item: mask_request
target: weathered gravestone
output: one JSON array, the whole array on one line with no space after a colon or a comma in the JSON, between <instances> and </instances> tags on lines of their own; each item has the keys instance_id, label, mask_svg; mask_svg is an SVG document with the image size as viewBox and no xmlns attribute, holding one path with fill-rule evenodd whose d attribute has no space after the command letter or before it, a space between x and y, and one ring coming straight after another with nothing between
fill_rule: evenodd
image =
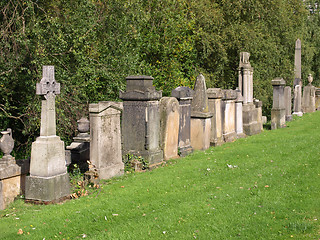
<instances>
[{"instance_id":1,"label":"weathered gravestone","mask_svg":"<svg viewBox=\"0 0 320 240\"><path fill-rule=\"evenodd\" d=\"M29 167L29 161L16 161L14 157L10 155L13 149L14 145L14 141L12 137L12 132L9 128L5 131L1 132L2 136L0 140L0 148L4 155L0 160L0 210L4 209L20 194L24 194L24 186L26 174L28 173Z\"/></svg>"},{"instance_id":2,"label":"weathered gravestone","mask_svg":"<svg viewBox=\"0 0 320 240\"><path fill-rule=\"evenodd\" d=\"M176 98L179 102L179 111L180 115L179 120L179 130L178 145L180 153L180 156L184 157L185 156L191 153L193 150L191 146L191 142L190 138L191 132L191 103L193 96L193 90L187 87L177 87L176 89L172 90L171 95L171 96Z\"/></svg>"},{"instance_id":3,"label":"weathered gravestone","mask_svg":"<svg viewBox=\"0 0 320 240\"><path fill-rule=\"evenodd\" d=\"M58 200L62 198L67 197L70 193L69 178L66 165L64 143L56 134L55 98L56 94L60 94L60 84L55 81L54 74L54 66L43 66L43 77L39 84L37 82L36 93L45 97L42 101L41 116L40 135L32 145L31 151L30 174L26 180L26 192L25 196L26 200L36 200L45 202Z\"/></svg>"},{"instance_id":4,"label":"weathered gravestone","mask_svg":"<svg viewBox=\"0 0 320 240\"><path fill-rule=\"evenodd\" d=\"M236 106L235 101L237 97L236 92L235 90L223 90L223 95L221 108L222 116L222 125L224 141L227 142L231 142L235 139L237 138L236 129L236 124L235 119L236 115L235 106Z\"/></svg>"},{"instance_id":5,"label":"weathered gravestone","mask_svg":"<svg viewBox=\"0 0 320 240\"><path fill-rule=\"evenodd\" d=\"M222 100L223 94L221 89L219 88L208 88L207 91L208 100L209 112L211 112L213 116L211 119L211 129L210 144L213 146L219 146L223 144L224 142L222 126L222 114L221 110Z\"/></svg>"},{"instance_id":6,"label":"weathered gravestone","mask_svg":"<svg viewBox=\"0 0 320 240\"><path fill-rule=\"evenodd\" d=\"M262 113L260 105L262 104L262 102L256 103L253 102L253 69L249 61L250 53L246 52L240 52L240 61L238 71L238 87L243 97L243 130L246 135L252 135L260 133L262 130Z\"/></svg>"},{"instance_id":7,"label":"weathered gravestone","mask_svg":"<svg viewBox=\"0 0 320 240\"><path fill-rule=\"evenodd\" d=\"M123 101L122 130L123 154L130 154L143 157L146 160L152 165L161 162L163 159L163 151L159 148L160 128L159 99L160 100L162 96L162 91L156 91L153 85L153 78L149 76L130 76L126 78L127 83L126 86L126 92L120 91L120 97Z\"/></svg>"},{"instance_id":8,"label":"weathered gravestone","mask_svg":"<svg viewBox=\"0 0 320 240\"><path fill-rule=\"evenodd\" d=\"M315 95L316 89L312 84L313 78L311 74L309 74L308 79L309 84L308 85L304 87L303 98L303 108L302 106L303 113L310 113L315 112L316 108L316 104Z\"/></svg>"},{"instance_id":9,"label":"weathered gravestone","mask_svg":"<svg viewBox=\"0 0 320 240\"><path fill-rule=\"evenodd\" d=\"M292 115L301 116L303 115L301 105L301 87L300 85L296 85L294 88L294 113L293 111Z\"/></svg>"},{"instance_id":10,"label":"weathered gravestone","mask_svg":"<svg viewBox=\"0 0 320 240\"><path fill-rule=\"evenodd\" d=\"M243 98L240 90L238 89L236 89L236 93L235 110L235 126L236 130L237 138L242 138L246 137L246 136L243 131L243 107L242 109L243 103Z\"/></svg>"},{"instance_id":11,"label":"weathered gravestone","mask_svg":"<svg viewBox=\"0 0 320 240\"><path fill-rule=\"evenodd\" d=\"M315 93L315 106L317 111L319 111L320 109L320 88L316 88Z\"/></svg>"},{"instance_id":12,"label":"weathered gravestone","mask_svg":"<svg viewBox=\"0 0 320 240\"><path fill-rule=\"evenodd\" d=\"M302 88L301 73L301 40L299 39L297 39L295 45L295 56L294 67L294 71L295 77L293 86L300 85Z\"/></svg>"},{"instance_id":13,"label":"weathered gravestone","mask_svg":"<svg viewBox=\"0 0 320 240\"><path fill-rule=\"evenodd\" d=\"M90 162L95 168L97 172L99 179L108 179L112 177L122 175L124 171L124 165L122 161L121 140L120 117L122 109L122 103L119 102L103 101L96 104L89 104L89 114L91 127L90 128Z\"/></svg>"},{"instance_id":14,"label":"weathered gravestone","mask_svg":"<svg viewBox=\"0 0 320 240\"><path fill-rule=\"evenodd\" d=\"M290 86L286 86L284 89L284 93L285 109L285 120L288 121L292 121L292 101L291 92L291 88Z\"/></svg>"},{"instance_id":15,"label":"weathered gravestone","mask_svg":"<svg viewBox=\"0 0 320 240\"><path fill-rule=\"evenodd\" d=\"M168 160L172 158L178 158L178 148L179 126L179 104L178 100L174 97L163 97L160 101L160 144L162 151L163 149L164 160Z\"/></svg>"},{"instance_id":16,"label":"weathered gravestone","mask_svg":"<svg viewBox=\"0 0 320 240\"><path fill-rule=\"evenodd\" d=\"M201 73L197 78L195 83L194 90L194 94L191 106L191 146L196 150L204 150L210 148L211 122L212 114L209 110L208 103L208 99L206 91L206 85L204 76Z\"/></svg>"},{"instance_id":17,"label":"weathered gravestone","mask_svg":"<svg viewBox=\"0 0 320 240\"><path fill-rule=\"evenodd\" d=\"M273 107L271 111L271 129L275 129L284 127L285 125L285 106L284 91L285 81L281 78L277 78L273 80L272 79L273 91Z\"/></svg>"}]
</instances>

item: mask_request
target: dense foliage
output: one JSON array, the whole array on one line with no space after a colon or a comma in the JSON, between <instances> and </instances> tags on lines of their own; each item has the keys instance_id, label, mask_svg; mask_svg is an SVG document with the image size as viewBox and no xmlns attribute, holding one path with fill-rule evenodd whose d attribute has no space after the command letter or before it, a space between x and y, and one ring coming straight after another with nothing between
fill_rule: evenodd
<instances>
[{"instance_id":1,"label":"dense foliage","mask_svg":"<svg viewBox=\"0 0 320 240\"><path fill-rule=\"evenodd\" d=\"M236 88L237 84L237 71L240 50L251 52L251 63L254 68L254 96L264 102L264 114L268 115L271 107L272 91L270 82L273 78L281 76L286 80L288 85L292 85L294 62L294 45L297 38L302 39L303 53L302 77L305 82L309 72L314 74L315 84L319 84L320 47L319 14L318 1L286 0L244 0L161 0L112 0L108 1L92 0L58 0L54 1L22 0L1 0L0 8L0 129L13 128L17 147L16 151L27 155L30 144L39 133L40 117L40 97L35 95L36 82L41 81L42 65L55 65L56 80L62 84L61 94L57 98L58 135L68 143L75 132L76 120L88 114L88 104L102 100L118 100L118 91L125 88L125 76L139 74L153 75L155 87L163 90L164 95L169 95L172 89L180 85L192 87L197 74L202 72L206 77L208 87Z\"/></svg>"}]
</instances>

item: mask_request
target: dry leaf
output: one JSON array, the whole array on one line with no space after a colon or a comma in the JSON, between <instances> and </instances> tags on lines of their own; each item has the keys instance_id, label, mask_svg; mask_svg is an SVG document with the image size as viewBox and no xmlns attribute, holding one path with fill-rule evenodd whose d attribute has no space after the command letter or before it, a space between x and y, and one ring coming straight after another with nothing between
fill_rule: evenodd
<instances>
[{"instance_id":1,"label":"dry leaf","mask_svg":"<svg viewBox=\"0 0 320 240\"><path fill-rule=\"evenodd\" d=\"M19 235L23 234L23 230L21 229L19 229L17 233L17 234L21 234Z\"/></svg>"}]
</instances>

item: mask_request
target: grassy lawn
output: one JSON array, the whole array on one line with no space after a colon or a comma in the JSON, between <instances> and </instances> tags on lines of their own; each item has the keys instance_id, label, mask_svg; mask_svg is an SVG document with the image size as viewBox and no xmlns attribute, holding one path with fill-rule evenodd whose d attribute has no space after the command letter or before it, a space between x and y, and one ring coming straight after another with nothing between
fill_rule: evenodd
<instances>
[{"instance_id":1,"label":"grassy lawn","mask_svg":"<svg viewBox=\"0 0 320 240\"><path fill-rule=\"evenodd\" d=\"M0 239L75 239L79 238L96 239L294 239L320 239L320 111L312 114L307 114L287 124L287 128L271 131L265 131L261 134L243 139L201 152L196 152L186 157L168 162L166 166L160 167L149 172L128 174L122 177L105 182L94 194L60 204L43 206L26 204L21 200L16 201L5 210L0 211Z\"/></svg>"}]
</instances>

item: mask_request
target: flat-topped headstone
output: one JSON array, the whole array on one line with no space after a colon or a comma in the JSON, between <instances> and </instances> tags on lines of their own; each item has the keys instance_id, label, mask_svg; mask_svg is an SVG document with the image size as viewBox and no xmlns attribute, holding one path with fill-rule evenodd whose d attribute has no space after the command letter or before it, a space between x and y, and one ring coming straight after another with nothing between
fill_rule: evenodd
<instances>
[{"instance_id":1,"label":"flat-topped headstone","mask_svg":"<svg viewBox=\"0 0 320 240\"><path fill-rule=\"evenodd\" d=\"M210 144L213 146L217 146L222 145L224 141L223 137L222 126L222 120L221 105L223 94L221 89L219 88L211 88L207 89L208 102L209 106L209 111L214 115L211 119L211 129Z\"/></svg>"},{"instance_id":2,"label":"flat-topped headstone","mask_svg":"<svg viewBox=\"0 0 320 240\"><path fill-rule=\"evenodd\" d=\"M180 156L185 156L192 152L193 150L191 146L191 142L190 138L191 132L191 103L193 96L193 90L188 87L181 87L181 86L171 91L171 96L176 98L179 102L179 108L180 112L179 119L179 130L178 145L180 152Z\"/></svg>"},{"instance_id":3,"label":"flat-topped headstone","mask_svg":"<svg viewBox=\"0 0 320 240\"><path fill-rule=\"evenodd\" d=\"M160 125L159 102L162 96L162 91L156 91L152 83L153 82L153 78L149 76L130 76L126 78L127 84L126 92L120 91L120 97L123 101L122 125L121 123L122 131L123 155L130 154L137 156L141 156L147 160L151 165L159 163L163 160L163 153L159 147L160 133Z\"/></svg>"},{"instance_id":4,"label":"flat-topped headstone","mask_svg":"<svg viewBox=\"0 0 320 240\"><path fill-rule=\"evenodd\" d=\"M284 92L285 80L281 78L277 78L272 80L273 92L273 107L271 111L271 128L274 129L280 128L284 127L285 123L285 103Z\"/></svg>"},{"instance_id":5,"label":"flat-topped headstone","mask_svg":"<svg viewBox=\"0 0 320 240\"><path fill-rule=\"evenodd\" d=\"M235 126L236 130L237 138L242 138L246 137L246 136L243 131L243 107L242 109L243 102L243 98L240 90L237 87L236 92L236 98L235 105L236 103L235 110Z\"/></svg>"},{"instance_id":6,"label":"flat-topped headstone","mask_svg":"<svg viewBox=\"0 0 320 240\"><path fill-rule=\"evenodd\" d=\"M221 108L222 114L222 121L223 137L225 142L230 142L234 140L237 136L236 131L236 123L235 119L236 115L236 106L235 102L237 97L237 94L235 90L226 89L228 90L223 90L223 95Z\"/></svg>"},{"instance_id":7,"label":"flat-topped headstone","mask_svg":"<svg viewBox=\"0 0 320 240\"><path fill-rule=\"evenodd\" d=\"M293 111L292 115L301 116L303 115L302 111L302 107L301 102L302 101L301 96L301 87L299 84L294 87L294 113Z\"/></svg>"},{"instance_id":8,"label":"flat-topped headstone","mask_svg":"<svg viewBox=\"0 0 320 240\"><path fill-rule=\"evenodd\" d=\"M292 101L291 92L291 88L290 86L286 86L284 89L284 93L285 109L285 115L286 121L291 121L292 119Z\"/></svg>"}]
</instances>

